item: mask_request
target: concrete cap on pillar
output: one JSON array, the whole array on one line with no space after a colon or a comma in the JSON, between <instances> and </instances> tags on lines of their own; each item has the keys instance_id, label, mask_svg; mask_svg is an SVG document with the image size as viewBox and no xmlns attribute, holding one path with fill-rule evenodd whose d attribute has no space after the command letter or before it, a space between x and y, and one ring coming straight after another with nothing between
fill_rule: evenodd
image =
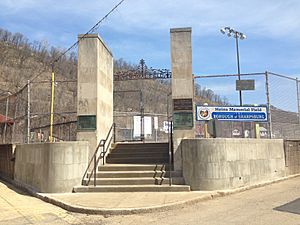
<instances>
[{"instance_id":1,"label":"concrete cap on pillar","mask_svg":"<svg viewBox=\"0 0 300 225\"><path fill-rule=\"evenodd\" d=\"M180 32L192 32L192 28L190 27L187 27L183 28L171 28L170 31L171 33Z\"/></svg>"},{"instance_id":2,"label":"concrete cap on pillar","mask_svg":"<svg viewBox=\"0 0 300 225\"><path fill-rule=\"evenodd\" d=\"M112 56L113 56L112 52L108 47L103 40L99 35L98 33L94 33L92 34L78 34L78 40L82 39L82 38L86 39L87 38L98 38L103 45L111 55Z\"/></svg>"}]
</instances>

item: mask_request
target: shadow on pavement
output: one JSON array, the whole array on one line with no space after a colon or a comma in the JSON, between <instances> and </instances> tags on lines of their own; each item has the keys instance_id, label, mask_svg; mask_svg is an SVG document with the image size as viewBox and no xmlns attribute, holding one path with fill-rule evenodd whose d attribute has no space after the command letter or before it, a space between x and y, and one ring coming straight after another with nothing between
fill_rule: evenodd
<instances>
[{"instance_id":1,"label":"shadow on pavement","mask_svg":"<svg viewBox=\"0 0 300 225\"><path fill-rule=\"evenodd\" d=\"M274 208L274 210L285 212L293 213L295 214L299 214L300 216L300 198L299 198L295 200L285 204L278 207Z\"/></svg>"},{"instance_id":2,"label":"shadow on pavement","mask_svg":"<svg viewBox=\"0 0 300 225\"><path fill-rule=\"evenodd\" d=\"M12 184L12 180L11 180L8 178L1 176L0 177L0 183L1 183L13 191L17 193L22 195L31 196L31 195L24 190L22 190L16 187Z\"/></svg>"}]
</instances>

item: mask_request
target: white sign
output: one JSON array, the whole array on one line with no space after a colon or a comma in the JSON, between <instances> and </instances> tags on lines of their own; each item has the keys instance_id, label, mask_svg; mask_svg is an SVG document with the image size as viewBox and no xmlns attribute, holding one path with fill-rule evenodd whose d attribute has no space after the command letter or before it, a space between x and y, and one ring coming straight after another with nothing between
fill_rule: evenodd
<instances>
[{"instance_id":1,"label":"white sign","mask_svg":"<svg viewBox=\"0 0 300 225\"><path fill-rule=\"evenodd\" d=\"M141 117L139 116L135 116L133 117L134 123L133 137L140 137L141 135Z\"/></svg>"},{"instance_id":2,"label":"white sign","mask_svg":"<svg viewBox=\"0 0 300 225\"><path fill-rule=\"evenodd\" d=\"M240 136L241 135L240 130L236 128L236 129L233 130L232 133L233 136Z\"/></svg>"},{"instance_id":3,"label":"white sign","mask_svg":"<svg viewBox=\"0 0 300 225\"><path fill-rule=\"evenodd\" d=\"M169 133L171 130L171 122L167 121L163 121L163 130L165 133Z\"/></svg>"},{"instance_id":4,"label":"white sign","mask_svg":"<svg viewBox=\"0 0 300 225\"><path fill-rule=\"evenodd\" d=\"M266 128L262 127L261 126L259 130L260 132L260 136L263 137L267 137L268 133L268 130Z\"/></svg>"},{"instance_id":5,"label":"white sign","mask_svg":"<svg viewBox=\"0 0 300 225\"><path fill-rule=\"evenodd\" d=\"M154 129L157 130L158 128L158 117L154 117Z\"/></svg>"},{"instance_id":6,"label":"white sign","mask_svg":"<svg viewBox=\"0 0 300 225\"><path fill-rule=\"evenodd\" d=\"M146 116L145 118L144 116L144 134L147 135L152 135L152 117L150 117Z\"/></svg>"},{"instance_id":7,"label":"white sign","mask_svg":"<svg viewBox=\"0 0 300 225\"><path fill-rule=\"evenodd\" d=\"M133 117L134 123L133 137L140 137L141 135L141 116L135 116ZM152 117L144 117L144 135L152 135Z\"/></svg>"},{"instance_id":8,"label":"white sign","mask_svg":"<svg viewBox=\"0 0 300 225\"><path fill-rule=\"evenodd\" d=\"M266 122L268 121L267 114L267 108L265 107L234 107L212 106L196 106L196 120L198 121L202 121L214 119L226 121L249 121Z\"/></svg>"}]
</instances>

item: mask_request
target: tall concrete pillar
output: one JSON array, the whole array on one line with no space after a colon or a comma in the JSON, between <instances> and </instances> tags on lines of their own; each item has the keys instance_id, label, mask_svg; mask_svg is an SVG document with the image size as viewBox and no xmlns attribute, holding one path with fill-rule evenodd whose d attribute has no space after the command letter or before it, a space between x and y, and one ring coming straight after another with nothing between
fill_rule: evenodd
<instances>
[{"instance_id":1,"label":"tall concrete pillar","mask_svg":"<svg viewBox=\"0 0 300 225\"><path fill-rule=\"evenodd\" d=\"M172 88L173 110L173 124L174 130L173 134L174 152L174 170L182 170L182 164L181 151L183 151L180 146L181 140L185 138L195 138L194 117L194 84L192 72L192 56L191 33L192 32L191 28L175 28L170 30L171 42L171 53L172 75Z\"/></svg>"},{"instance_id":2,"label":"tall concrete pillar","mask_svg":"<svg viewBox=\"0 0 300 225\"><path fill-rule=\"evenodd\" d=\"M90 145L89 155L89 159L91 158L100 140L105 138L113 122L113 57L111 52L105 44L98 34L89 34L80 40L78 47L78 78L77 113L78 119L77 140L84 140L89 141ZM84 35L79 35L79 39Z\"/></svg>"}]
</instances>

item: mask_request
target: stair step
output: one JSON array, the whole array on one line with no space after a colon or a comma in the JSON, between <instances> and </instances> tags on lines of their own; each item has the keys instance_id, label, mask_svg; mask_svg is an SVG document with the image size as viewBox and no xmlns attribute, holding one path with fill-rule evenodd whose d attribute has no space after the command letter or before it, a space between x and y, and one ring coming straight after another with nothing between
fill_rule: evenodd
<instances>
[{"instance_id":1,"label":"stair step","mask_svg":"<svg viewBox=\"0 0 300 225\"><path fill-rule=\"evenodd\" d=\"M102 172L97 172L96 175L97 178L125 178L142 177L146 177L151 178L164 176L165 177L169 175L169 172L165 171L112 171L100 171ZM88 173L87 176L88 178L90 175L90 173Z\"/></svg>"},{"instance_id":2,"label":"stair step","mask_svg":"<svg viewBox=\"0 0 300 225\"><path fill-rule=\"evenodd\" d=\"M96 184L99 185L156 185L169 184L169 179L167 178L97 178L96 180ZM91 179L89 185L93 185L94 183L94 179ZM85 179L83 185L86 185L87 179Z\"/></svg>"},{"instance_id":3,"label":"stair step","mask_svg":"<svg viewBox=\"0 0 300 225\"><path fill-rule=\"evenodd\" d=\"M168 170L169 166L168 165L160 164L151 164L147 165L143 164L106 164L103 166L99 166L98 169L100 171L155 171Z\"/></svg>"},{"instance_id":4,"label":"stair step","mask_svg":"<svg viewBox=\"0 0 300 225\"><path fill-rule=\"evenodd\" d=\"M157 158L161 157L166 158L164 157L169 157L169 154L167 153L147 152L131 153L125 153L113 152L108 155L108 158L128 158L135 157L139 158L143 157L146 158L157 157Z\"/></svg>"},{"instance_id":5,"label":"stair step","mask_svg":"<svg viewBox=\"0 0 300 225\"><path fill-rule=\"evenodd\" d=\"M168 149L160 148L138 148L134 149L130 148L111 148L110 151L112 153L142 153L146 152L151 153L164 153L168 154L169 152L169 150Z\"/></svg>"},{"instance_id":6,"label":"stair step","mask_svg":"<svg viewBox=\"0 0 300 225\"><path fill-rule=\"evenodd\" d=\"M74 192L185 192L190 191L190 186L184 185L171 185L173 186L165 185L135 185L130 186L126 185L122 185L118 186L75 186L73 189Z\"/></svg>"},{"instance_id":7,"label":"stair step","mask_svg":"<svg viewBox=\"0 0 300 225\"><path fill-rule=\"evenodd\" d=\"M157 148L168 148L168 143L115 143L111 145L113 149L114 148L124 148L122 149L131 148L148 148L152 149Z\"/></svg>"},{"instance_id":8,"label":"stair step","mask_svg":"<svg viewBox=\"0 0 300 225\"><path fill-rule=\"evenodd\" d=\"M110 158L109 155L106 159L107 164L108 163L112 163L119 164L117 163L126 164L144 164L167 163L169 162L169 158L167 157L139 157L121 158Z\"/></svg>"},{"instance_id":9,"label":"stair step","mask_svg":"<svg viewBox=\"0 0 300 225\"><path fill-rule=\"evenodd\" d=\"M122 178L141 177L153 177L151 178L158 177L163 177L161 176L168 178L170 173L169 171L164 171L166 170L160 171L162 170L152 171L154 170L150 171L102 171L96 172L96 177L99 178ZM182 177L182 173L179 171L172 171L172 177ZM89 173L91 172L87 173L87 178L89 177L91 173Z\"/></svg>"},{"instance_id":10,"label":"stair step","mask_svg":"<svg viewBox=\"0 0 300 225\"><path fill-rule=\"evenodd\" d=\"M154 177L156 178L150 177L126 177L128 180L131 179L130 181L125 181L124 177L105 178L98 178L97 176L96 180L96 184L99 185L144 185L149 184L162 185L169 184L169 177L163 177L163 179L160 177ZM185 184L184 179L183 177L172 177L172 183L178 185L183 185ZM94 185L94 178L91 178L89 185ZM88 179L86 179L83 181L83 185L87 185ZM117 181L118 179L122 181L118 182ZM146 179L150 179L148 181L144 180ZM112 180L111 183L109 183L110 181L108 180Z\"/></svg>"}]
</instances>

